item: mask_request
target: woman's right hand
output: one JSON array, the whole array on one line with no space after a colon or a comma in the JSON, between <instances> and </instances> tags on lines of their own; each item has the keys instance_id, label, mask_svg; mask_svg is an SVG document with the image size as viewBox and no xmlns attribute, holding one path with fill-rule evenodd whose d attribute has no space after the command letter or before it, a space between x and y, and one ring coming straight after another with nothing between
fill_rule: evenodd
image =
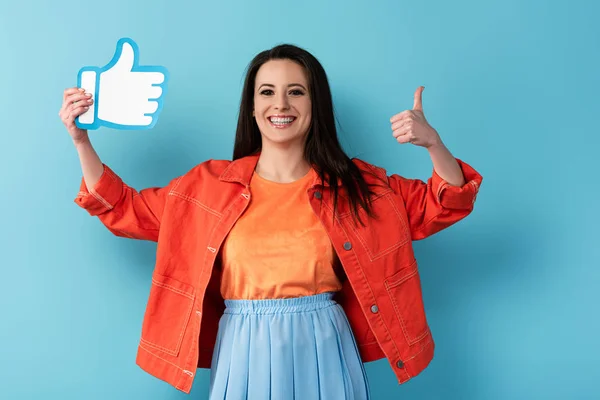
<instances>
[{"instance_id":1,"label":"woman's right hand","mask_svg":"<svg viewBox=\"0 0 600 400\"><path fill-rule=\"evenodd\" d=\"M85 93L84 89L76 88L69 88L64 91L63 99L63 103L59 113L61 119L72 139L75 144L88 139L88 134L87 130L81 129L76 126L75 119L79 116L87 111L92 104L91 94Z\"/></svg>"}]
</instances>

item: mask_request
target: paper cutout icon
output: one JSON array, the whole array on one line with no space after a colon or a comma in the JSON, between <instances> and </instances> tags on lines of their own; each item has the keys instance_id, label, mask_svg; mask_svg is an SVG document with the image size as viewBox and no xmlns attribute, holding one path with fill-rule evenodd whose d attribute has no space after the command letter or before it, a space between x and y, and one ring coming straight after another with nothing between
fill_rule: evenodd
<instances>
[{"instance_id":1,"label":"paper cutout icon","mask_svg":"<svg viewBox=\"0 0 600 400\"><path fill-rule=\"evenodd\" d=\"M163 106L163 97L166 91L166 84L168 80L168 71L163 66L139 66L139 49L136 43L129 38L123 38L118 41L113 59L103 67L82 67L78 74L78 87L82 88L92 95L94 102L88 111L77 118L76 125L83 129L97 129L103 126L116 129L130 130L145 129L151 129L156 123Z\"/></svg>"}]
</instances>

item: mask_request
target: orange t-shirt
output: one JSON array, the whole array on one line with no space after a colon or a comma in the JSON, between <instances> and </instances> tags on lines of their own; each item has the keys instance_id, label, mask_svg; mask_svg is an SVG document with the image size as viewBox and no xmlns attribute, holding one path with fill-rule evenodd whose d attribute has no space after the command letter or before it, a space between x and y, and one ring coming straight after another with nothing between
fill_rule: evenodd
<instances>
[{"instance_id":1,"label":"orange t-shirt","mask_svg":"<svg viewBox=\"0 0 600 400\"><path fill-rule=\"evenodd\" d=\"M224 299L253 299L286 298L317 294L327 291L337 291L341 289L341 284L334 271L335 254L330 239L307 199L307 191L317 175L312 168L303 178L290 183L279 183L267 180L255 173L250 182L251 200L247 209L230 232L223 245L222 266L221 293Z\"/></svg>"}]
</instances>

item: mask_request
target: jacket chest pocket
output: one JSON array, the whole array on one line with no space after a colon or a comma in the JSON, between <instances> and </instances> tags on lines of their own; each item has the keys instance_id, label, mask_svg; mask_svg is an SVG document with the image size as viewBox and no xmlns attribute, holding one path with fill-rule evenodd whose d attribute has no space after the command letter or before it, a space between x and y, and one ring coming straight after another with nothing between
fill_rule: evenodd
<instances>
[{"instance_id":1,"label":"jacket chest pocket","mask_svg":"<svg viewBox=\"0 0 600 400\"><path fill-rule=\"evenodd\" d=\"M353 214L347 213L343 218L344 224L349 230L353 232L363 246L371 261L384 256L394 251L403 246L410 241L410 234L406 220L394 202L390 191L377 198L372 202L372 206L375 212L375 218L369 218L364 210L360 209L359 212L360 217L365 226L361 225L357 220L355 223Z\"/></svg>"},{"instance_id":2,"label":"jacket chest pocket","mask_svg":"<svg viewBox=\"0 0 600 400\"><path fill-rule=\"evenodd\" d=\"M429 331L422 296L422 291L420 279L418 272L416 259L410 267L401 270L385 280L385 286L393 306L396 315L401 326L407 342L411 345L419 341L428 335Z\"/></svg>"},{"instance_id":3,"label":"jacket chest pocket","mask_svg":"<svg viewBox=\"0 0 600 400\"><path fill-rule=\"evenodd\" d=\"M178 355L194 304L195 297L193 286L165 276L155 275L153 279L148 302L142 328L141 342L148 346L173 356Z\"/></svg>"}]
</instances>

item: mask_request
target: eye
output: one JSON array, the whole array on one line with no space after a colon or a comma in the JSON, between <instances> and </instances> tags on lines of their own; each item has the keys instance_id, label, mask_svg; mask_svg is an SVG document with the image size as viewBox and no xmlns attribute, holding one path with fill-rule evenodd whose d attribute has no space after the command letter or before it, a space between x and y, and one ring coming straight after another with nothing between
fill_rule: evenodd
<instances>
[{"instance_id":1,"label":"eye","mask_svg":"<svg viewBox=\"0 0 600 400\"><path fill-rule=\"evenodd\" d=\"M302 90L296 89L294 89L290 91L290 94L296 96L300 96L304 95L304 92Z\"/></svg>"},{"instance_id":2,"label":"eye","mask_svg":"<svg viewBox=\"0 0 600 400\"><path fill-rule=\"evenodd\" d=\"M262 91L261 90L260 94L265 95L272 95L273 93L273 91L269 89L266 89Z\"/></svg>"}]
</instances>

